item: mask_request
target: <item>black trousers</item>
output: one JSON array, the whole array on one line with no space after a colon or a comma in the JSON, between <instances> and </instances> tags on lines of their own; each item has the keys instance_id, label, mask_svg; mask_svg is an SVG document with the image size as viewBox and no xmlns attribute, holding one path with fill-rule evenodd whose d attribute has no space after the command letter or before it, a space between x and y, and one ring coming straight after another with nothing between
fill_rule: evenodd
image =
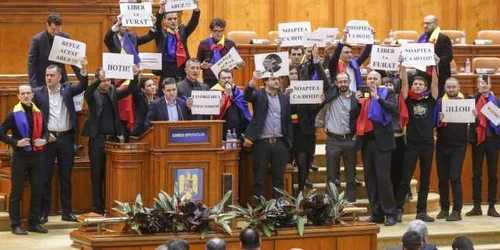
<instances>
[{"instance_id":1,"label":"black trousers","mask_svg":"<svg viewBox=\"0 0 500 250\"><path fill-rule=\"evenodd\" d=\"M365 182L371 209L372 216L378 218L382 218L385 216L396 216L396 204L394 198L392 185L390 181L390 173L391 151L382 151L378 148L374 138L364 138L363 144L361 149L362 155L364 174Z\"/></svg>"},{"instance_id":2,"label":"black trousers","mask_svg":"<svg viewBox=\"0 0 500 250\"><path fill-rule=\"evenodd\" d=\"M390 172L391 178L391 184L393 185L394 191L394 195L396 195L396 189L401 181L402 179L403 169L404 165L404 161L405 141L404 136L398 136L400 137L395 137L396 148L392 150L391 159L391 168Z\"/></svg>"},{"instance_id":3,"label":"black trousers","mask_svg":"<svg viewBox=\"0 0 500 250\"><path fill-rule=\"evenodd\" d=\"M403 208L406 196L410 190L410 183L416 166L417 158L420 160L420 175L418 195L417 206L417 213L426 212L428 192L429 192L430 178L434 148L434 144L424 145L416 145L411 143L407 143L404 155L404 164L402 179L396 191L396 201L398 208Z\"/></svg>"},{"instance_id":4,"label":"black trousers","mask_svg":"<svg viewBox=\"0 0 500 250\"><path fill-rule=\"evenodd\" d=\"M484 157L486 154L488 177L488 200L489 204L495 204L497 201L498 169L498 164L499 156L498 145L494 145L500 141L493 138L488 138L482 143L480 145L472 144L472 152L473 174L473 199L475 204L481 204L482 200L482 179L481 181L482 173L482 168Z\"/></svg>"},{"instance_id":5,"label":"black trousers","mask_svg":"<svg viewBox=\"0 0 500 250\"><path fill-rule=\"evenodd\" d=\"M449 211L449 189L451 183L451 187L453 198L453 211L461 212L463 203L462 196L462 188L461 177L466 148L466 144L462 147L451 148L439 147L436 148L436 163L439 182L440 201L441 211Z\"/></svg>"},{"instance_id":6,"label":"black trousers","mask_svg":"<svg viewBox=\"0 0 500 250\"><path fill-rule=\"evenodd\" d=\"M42 201L44 177L43 160L42 152L14 152L12 156L11 169L11 189L9 197L9 215L11 222L11 227L20 226L21 224L20 202L23 194L25 178L28 176L31 189L30 208L28 222L32 225L39 224L40 214Z\"/></svg>"},{"instance_id":7,"label":"black trousers","mask_svg":"<svg viewBox=\"0 0 500 250\"><path fill-rule=\"evenodd\" d=\"M50 210L51 200L51 189L52 179L55 161L57 158L58 169L59 185L60 193L59 193L61 205L63 213L72 213L71 201L72 193L71 177L74 161L74 133L69 132L58 136L56 141L48 143L43 151L45 176L43 192L43 199L41 213L42 216L47 216Z\"/></svg>"},{"instance_id":8,"label":"black trousers","mask_svg":"<svg viewBox=\"0 0 500 250\"><path fill-rule=\"evenodd\" d=\"M356 187L355 183L356 167L356 148L357 142L354 140L340 140L336 139L331 136L327 136L326 149L327 171L327 183L332 182L337 179L340 179L340 162L341 156L344 163L346 174L346 194L348 201L352 202L356 202Z\"/></svg>"},{"instance_id":9,"label":"black trousers","mask_svg":"<svg viewBox=\"0 0 500 250\"><path fill-rule=\"evenodd\" d=\"M252 149L254 180L254 194L259 197L264 195L265 180L269 164L271 165L272 177L272 185L277 188L284 189L284 177L286 165L288 161L289 148L287 147L282 139L278 139L272 143L267 140L263 139L254 141ZM278 198L282 196L279 192L273 189L273 198Z\"/></svg>"}]
</instances>

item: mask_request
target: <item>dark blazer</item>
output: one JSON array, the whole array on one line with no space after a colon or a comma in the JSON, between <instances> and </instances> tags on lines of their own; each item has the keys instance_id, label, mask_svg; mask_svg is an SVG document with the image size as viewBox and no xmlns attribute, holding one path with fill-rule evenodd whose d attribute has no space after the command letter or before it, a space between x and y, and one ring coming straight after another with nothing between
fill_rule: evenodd
<instances>
[{"instance_id":1,"label":"dark blazer","mask_svg":"<svg viewBox=\"0 0 500 250\"><path fill-rule=\"evenodd\" d=\"M117 33L112 31L111 27L107 32L104 39L104 42L110 53L121 53L122 46L119 38ZM134 45L135 48L137 52L139 52L138 47L139 46L143 44L147 43L154 39L155 39L156 33L150 30L147 34L143 36L139 36L135 33L129 32L129 36L131 41Z\"/></svg>"},{"instance_id":2,"label":"dark blazer","mask_svg":"<svg viewBox=\"0 0 500 250\"><path fill-rule=\"evenodd\" d=\"M392 150L396 147L395 142L394 135L394 131L392 125L393 124L389 122L385 127L380 122L372 121L373 127L373 131L378 148L382 151ZM398 102L393 91L388 90L388 95L386 101L379 97L378 101L383 109L387 112L394 116L399 116ZM359 137L362 144L364 135ZM359 109L361 109L361 105L358 103L357 105Z\"/></svg>"},{"instance_id":3,"label":"dark blazer","mask_svg":"<svg viewBox=\"0 0 500 250\"><path fill-rule=\"evenodd\" d=\"M214 39L210 37L200 42L199 47L198 45L197 57L198 61L202 62L206 59L210 59L210 61L213 57L213 52L210 45L210 40ZM221 58L228 53L231 48L235 46L235 42L231 40L226 37L225 40L224 46L221 52ZM217 77L214 74L211 69L203 69L203 80L206 82L213 80L217 81Z\"/></svg>"},{"instance_id":4,"label":"dark blazer","mask_svg":"<svg viewBox=\"0 0 500 250\"><path fill-rule=\"evenodd\" d=\"M424 244L423 248L421 249L424 250L437 250L437 248L435 244ZM390 247L386 249L388 250L402 250L402 246L397 246L399 247Z\"/></svg>"},{"instance_id":5,"label":"dark blazer","mask_svg":"<svg viewBox=\"0 0 500 250\"><path fill-rule=\"evenodd\" d=\"M73 97L80 94L87 89L88 85L88 76L81 76L79 85L73 85L69 82L62 83L60 87L60 93L63 97L63 101L67 108L72 126L74 132L78 134L79 128L78 129L77 113L74 104ZM33 101L41 110L48 123L50 111L49 94L48 87L46 85L35 88Z\"/></svg>"},{"instance_id":6,"label":"dark blazer","mask_svg":"<svg viewBox=\"0 0 500 250\"><path fill-rule=\"evenodd\" d=\"M180 37L184 46L188 60L190 57L187 41L188 37L193 33L197 26L199 22L200 16L200 11L195 10L192 14L191 18L186 26L182 24L178 25L179 33ZM163 18L165 13L156 13L157 20L155 24L157 32L156 33L155 39L158 53L164 54L167 40L167 31L162 27ZM175 76L175 73L181 70L183 71L185 64L178 69L175 63L162 63L162 72L152 71L157 75Z\"/></svg>"},{"instance_id":7,"label":"dark blazer","mask_svg":"<svg viewBox=\"0 0 500 250\"><path fill-rule=\"evenodd\" d=\"M328 67L331 77L331 82L334 83L336 78L338 65L340 59L340 55L344 46L344 44L340 42L337 45L331 60L329 60ZM355 59L357 63L360 67L366 61L370 55L371 54L372 46L373 45L370 44L366 45L361 54L359 57ZM362 83L357 83L358 85ZM327 59L324 60L328 60L328 57Z\"/></svg>"},{"instance_id":8,"label":"dark blazer","mask_svg":"<svg viewBox=\"0 0 500 250\"><path fill-rule=\"evenodd\" d=\"M439 69L438 75L439 91L440 96L444 94L444 86L445 82L451 75L451 69L450 64L453 59L452 43L449 37L442 33L440 33L436 41L435 46L435 53L440 59L438 67Z\"/></svg>"},{"instance_id":9,"label":"dark blazer","mask_svg":"<svg viewBox=\"0 0 500 250\"><path fill-rule=\"evenodd\" d=\"M153 101L149 107L146 119L146 123L147 127L151 127L151 121L168 121L169 119L168 111L167 106L166 108L167 103L164 96ZM179 120L191 120L191 115L189 110L185 101L179 98L176 99L177 112Z\"/></svg>"},{"instance_id":10,"label":"dark blazer","mask_svg":"<svg viewBox=\"0 0 500 250\"><path fill-rule=\"evenodd\" d=\"M1 141L11 146L14 152L25 152L22 147L17 147L18 140L24 138L20 134L15 121L14 112L9 112L0 126L0 141ZM47 140L49 135L47 127L47 122L42 112L43 121L41 138ZM30 127L31 134L33 133L33 121L28 118L28 122ZM6 135L9 130L12 132L12 136ZM31 141L31 145L33 145L33 141ZM30 134L30 138L33 136Z\"/></svg>"},{"instance_id":11,"label":"dark blazer","mask_svg":"<svg viewBox=\"0 0 500 250\"><path fill-rule=\"evenodd\" d=\"M259 137L263 130L269 107L269 100L266 91L263 89L257 90L251 86L247 85L244 92L244 99L249 102L251 102L253 106L253 115L249 125L246 130L245 137L252 141L259 139ZM281 93L277 93L279 98L281 106L281 122L283 138L288 147L292 147L293 132L291 120L291 106L288 97Z\"/></svg>"},{"instance_id":12,"label":"dark blazer","mask_svg":"<svg viewBox=\"0 0 500 250\"><path fill-rule=\"evenodd\" d=\"M477 142L477 135L476 128L479 124L479 121L476 117L476 122L474 123L470 123L469 132L469 142L476 144ZM469 97L475 99L475 103L477 104L480 94L478 93L476 93L473 95ZM500 150L500 135L497 135L493 138L499 143L496 143L498 149L499 148ZM497 105L500 109L500 98L496 97L497 103L499 105ZM488 125L488 129L490 129L489 127Z\"/></svg>"},{"instance_id":13,"label":"dark blazer","mask_svg":"<svg viewBox=\"0 0 500 250\"><path fill-rule=\"evenodd\" d=\"M135 118L135 124L144 124L146 121L147 112L148 112L150 105L150 103L142 90L138 90L138 91L132 93L134 106Z\"/></svg>"},{"instance_id":14,"label":"dark blazer","mask_svg":"<svg viewBox=\"0 0 500 250\"><path fill-rule=\"evenodd\" d=\"M61 83L68 81L67 73L64 64L51 61L49 61L49 55L52 47L53 41L53 37L46 31L44 31L39 33L32 38L28 54L28 72L30 85L34 88L36 87L45 85L45 74L46 68L50 65L54 64L59 66L62 70L62 76ZM76 75L79 76L80 69L77 67L72 65L73 70ZM57 35L66 38L70 36L62 32Z\"/></svg>"},{"instance_id":15,"label":"dark blazer","mask_svg":"<svg viewBox=\"0 0 500 250\"><path fill-rule=\"evenodd\" d=\"M97 88L101 81L97 80L89 86L83 95L88 106L88 116L81 134L90 138L94 137L98 135L100 118L102 111L103 106L103 102L102 95ZM119 114L117 104L118 100L123 99L131 93L137 91L137 76L135 76L134 80L132 80L126 89L117 90L115 86L111 84L109 91L107 93L112 102L115 116L114 119L115 128L117 129L117 135L121 135L123 133L122 130L121 123L119 119Z\"/></svg>"}]
</instances>

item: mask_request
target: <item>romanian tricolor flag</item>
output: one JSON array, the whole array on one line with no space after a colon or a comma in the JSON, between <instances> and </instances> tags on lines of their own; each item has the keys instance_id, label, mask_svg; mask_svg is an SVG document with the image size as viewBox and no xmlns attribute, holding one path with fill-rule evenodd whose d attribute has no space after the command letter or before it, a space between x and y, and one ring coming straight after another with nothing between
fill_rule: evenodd
<instances>
[{"instance_id":1,"label":"romanian tricolor flag","mask_svg":"<svg viewBox=\"0 0 500 250\"><path fill-rule=\"evenodd\" d=\"M131 130L135 122L134 108L133 103L132 94L118 101L118 108L119 112L120 120L127 121L127 129ZM140 58L134 45L130 39L128 32L125 32L122 45L121 54L128 54L134 56L134 64L138 64L140 62ZM130 80L127 80L121 84L119 88L127 88L130 83Z\"/></svg>"},{"instance_id":2,"label":"romanian tricolor flag","mask_svg":"<svg viewBox=\"0 0 500 250\"><path fill-rule=\"evenodd\" d=\"M19 103L15 105L13 110L14 116L15 121L17 129L22 138L30 138L32 143L35 139L41 138L42 134L43 126L43 118L41 112L34 103L32 103L32 108L33 130L30 137L30 129L26 113L20 101ZM24 147L25 152L39 151L43 149L43 147L38 147L29 145Z\"/></svg>"}]
</instances>

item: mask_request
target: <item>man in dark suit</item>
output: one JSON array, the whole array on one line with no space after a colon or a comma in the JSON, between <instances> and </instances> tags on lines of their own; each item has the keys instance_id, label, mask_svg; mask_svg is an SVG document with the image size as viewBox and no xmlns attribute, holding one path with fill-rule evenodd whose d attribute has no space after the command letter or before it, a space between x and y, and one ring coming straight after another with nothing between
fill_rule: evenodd
<instances>
[{"instance_id":1,"label":"man in dark suit","mask_svg":"<svg viewBox=\"0 0 500 250\"><path fill-rule=\"evenodd\" d=\"M24 235L29 234L21 227L21 215L20 211L26 177L28 177L31 189L30 207L28 221L28 231L43 233L49 232L39 224L43 185L43 162L42 157L43 147L46 145L48 136L47 124L42 114L36 105L32 103L33 95L32 89L30 85L25 84L18 87L18 95L19 103L15 105L13 111L8 114L0 126L0 140L13 148L11 168L11 185L9 197L9 215L11 222L11 233L19 235ZM12 132L12 137L6 134L10 131Z\"/></svg>"},{"instance_id":2,"label":"man in dark suit","mask_svg":"<svg viewBox=\"0 0 500 250\"><path fill-rule=\"evenodd\" d=\"M46 85L38 87L34 90L34 102L41 110L48 123L49 137L48 143L43 151L45 174L45 179L40 223L47 223L51 202L51 196L53 168L57 157L60 196L60 200L63 212L61 220L77 222L76 217L72 214L71 199L72 192L71 183L71 174L74 162L74 152L73 147L75 135L78 131L78 126L77 115L73 101L73 97L80 94L87 88L88 84L87 69L87 60L83 59L81 63L82 67L80 73L82 74L79 85L72 85L70 81L60 84L61 76L61 68L56 65L50 65L46 70Z\"/></svg>"},{"instance_id":3,"label":"man in dark suit","mask_svg":"<svg viewBox=\"0 0 500 250\"><path fill-rule=\"evenodd\" d=\"M284 178L285 168L289 158L289 150L292 145L293 132L291 118L291 107L288 97L279 92L280 83L279 78L271 76L263 79L265 85L265 89L256 90L256 85L259 78L261 78L261 72L257 71L253 73L253 77L245 89L244 96L245 100L252 103L254 112L252 119L246 130L245 137L249 140L253 142L252 151L254 175L254 181L255 195L259 197L264 195L264 190L265 180L269 164L271 164L272 174L272 181L273 187L284 189ZM277 198L282 195L273 189L273 197Z\"/></svg>"},{"instance_id":4,"label":"man in dark suit","mask_svg":"<svg viewBox=\"0 0 500 250\"><path fill-rule=\"evenodd\" d=\"M158 52L162 54L163 64L161 72L157 71L154 71L155 74L161 77L160 82L163 82L164 77L172 77L179 81L185 77L184 67L186 62L190 57L187 42L188 37L194 32L199 22L200 16L200 12L199 8L194 10L190 20L187 25L178 24L178 12L171 12L165 13L165 8L166 0L160 0L160 7L156 17L156 22L155 24L157 32L155 37ZM166 29L163 29L163 23L165 23ZM196 5L199 0L195 0Z\"/></svg>"},{"instance_id":5,"label":"man in dark suit","mask_svg":"<svg viewBox=\"0 0 500 250\"><path fill-rule=\"evenodd\" d=\"M450 64L453 59L452 43L449 37L442 33L440 28L438 25L438 18L434 15L429 15L424 18L423 25L424 33L418 40L419 43L425 43L429 42L435 44L435 54L439 57L438 70L438 82L439 98L444 94L444 86L446 81L451 75L451 71ZM429 66L427 72L430 76L432 73L432 68Z\"/></svg>"},{"instance_id":6,"label":"man in dark suit","mask_svg":"<svg viewBox=\"0 0 500 250\"><path fill-rule=\"evenodd\" d=\"M166 77L163 83L163 90L164 96L157 99L152 102L149 108L148 113L146 119L147 126L150 127L151 125L150 121L175 121L190 120L191 117L190 110L192 104L192 100L190 100L186 103L183 99L177 97L177 89L175 79L170 77Z\"/></svg>"},{"instance_id":7,"label":"man in dark suit","mask_svg":"<svg viewBox=\"0 0 500 250\"><path fill-rule=\"evenodd\" d=\"M107 32L104 38L104 42L110 53L121 53L122 49L123 40L125 33L128 33L130 39L135 48L136 52L139 52L138 47L139 46L147 43L154 39L156 35L156 30L155 26L151 27L146 35L142 36L139 36L135 33L130 33L128 27L122 26L122 18L119 14L115 23ZM153 23L157 22L156 21L156 16L152 15Z\"/></svg>"},{"instance_id":8,"label":"man in dark suit","mask_svg":"<svg viewBox=\"0 0 500 250\"><path fill-rule=\"evenodd\" d=\"M52 46L54 38L57 35L65 38L69 38L68 34L61 32L62 26L62 19L59 13L51 13L47 19L47 29L39 33L33 37L30 46L28 56L28 72L30 85L34 88L38 86L45 86L45 71L48 66L53 64L58 66L62 69L61 76L62 74L61 83L68 81L65 65L61 63L53 62L48 59ZM71 66L76 75L79 76L79 69L75 66Z\"/></svg>"},{"instance_id":9,"label":"man in dark suit","mask_svg":"<svg viewBox=\"0 0 500 250\"><path fill-rule=\"evenodd\" d=\"M200 62L195 58L190 58L186 63L185 67L186 77L185 79L177 83L177 89L178 97L182 98L187 102L191 98L191 94L193 90L210 90L210 88L207 84L198 81L198 77L200 72ZM193 120L210 120L210 115L193 115Z\"/></svg>"},{"instance_id":10,"label":"man in dark suit","mask_svg":"<svg viewBox=\"0 0 500 250\"><path fill-rule=\"evenodd\" d=\"M407 232L414 232L418 233L419 236L420 234L421 242L421 248L419 249L426 250L436 250L437 248L435 244L429 243L429 235L427 226L425 222L421 220L414 220L410 222L409 221ZM403 249L402 245L397 247L390 247L386 249L388 250L401 250Z\"/></svg>"},{"instance_id":11,"label":"man in dark suit","mask_svg":"<svg viewBox=\"0 0 500 250\"><path fill-rule=\"evenodd\" d=\"M387 226L392 226L397 223L396 212L396 205L393 193L393 188L390 179L390 173L391 153L395 146L395 141L391 121L393 116L399 115L398 105L396 100L394 92L384 87L380 87L381 81L381 76L377 71L372 71L367 76L367 84L370 89L370 97L367 99L361 91L356 91L356 98L359 102L358 107L360 110L356 125L356 134L359 138L361 149L363 165L366 187L371 208L371 216L367 221L378 223L383 223Z\"/></svg>"},{"instance_id":12,"label":"man in dark suit","mask_svg":"<svg viewBox=\"0 0 500 250\"><path fill-rule=\"evenodd\" d=\"M137 84L139 69L134 65L134 78L126 89L117 90L115 86L111 84L111 80L106 77L104 69L98 68L95 75L96 81L85 90L84 97L88 107L88 118L84 125L82 132L83 136L89 137L88 145L91 168L92 189L93 203L93 212L104 214L103 191L102 189L103 185L106 159L104 151L104 146L106 141L118 142L123 141L123 130L119 120L117 102L127 96L132 92L137 91Z\"/></svg>"}]
</instances>

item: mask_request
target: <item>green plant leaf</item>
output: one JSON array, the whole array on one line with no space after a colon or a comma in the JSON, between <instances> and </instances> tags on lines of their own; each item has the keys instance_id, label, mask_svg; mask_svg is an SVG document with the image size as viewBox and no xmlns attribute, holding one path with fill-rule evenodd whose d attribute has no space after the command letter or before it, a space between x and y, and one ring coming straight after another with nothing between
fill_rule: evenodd
<instances>
[{"instance_id":1,"label":"green plant leaf","mask_svg":"<svg viewBox=\"0 0 500 250\"><path fill-rule=\"evenodd\" d=\"M271 237L272 233L272 230L270 229L268 225L264 224L261 227L261 228L263 232L266 237Z\"/></svg>"},{"instance_id":2,"label":"green plant leaf","mask_svg":"<svg viewBox=\"0 0 500 250\"><path fill-rule=\"evenodd\" d=\"M297 231L300 236L303 236L304 230L305 221L304 217L300 216L297 216Z\"/></svg>"},{"instance_id":3,"label":"green plant leaf","mask_svg":"<svg viewBox=\"0 0 500 250\"><path fill-rule=\"evenodd\" d=\"M201 229L200 233L200 237L203 241L205 239L208 231L208 228L205 227Z\"/></svg>"},{"instance_id":4,"label":"green plant leaf","mask_svg":"<svg viewBox=\"0 0 500 250\"><path fill-rule=\"evenodd\" d=\"M218 225L220 225L223 229L224 231L230 235L232 234L232 230L228 223L229 222L219 222Z\"/></svg>"},{"instance_id":5,"label":"green plant leaf","mask_svg":"<svg viewBox=\"0 0 500 250\"><path fill-rule=\"evenodd\" d=\"M280 193L286 197L290 200L294 200L294 197L285 190L280 188L274 187L274 191L275 190Z\"/></svg>"}]
</instances>

